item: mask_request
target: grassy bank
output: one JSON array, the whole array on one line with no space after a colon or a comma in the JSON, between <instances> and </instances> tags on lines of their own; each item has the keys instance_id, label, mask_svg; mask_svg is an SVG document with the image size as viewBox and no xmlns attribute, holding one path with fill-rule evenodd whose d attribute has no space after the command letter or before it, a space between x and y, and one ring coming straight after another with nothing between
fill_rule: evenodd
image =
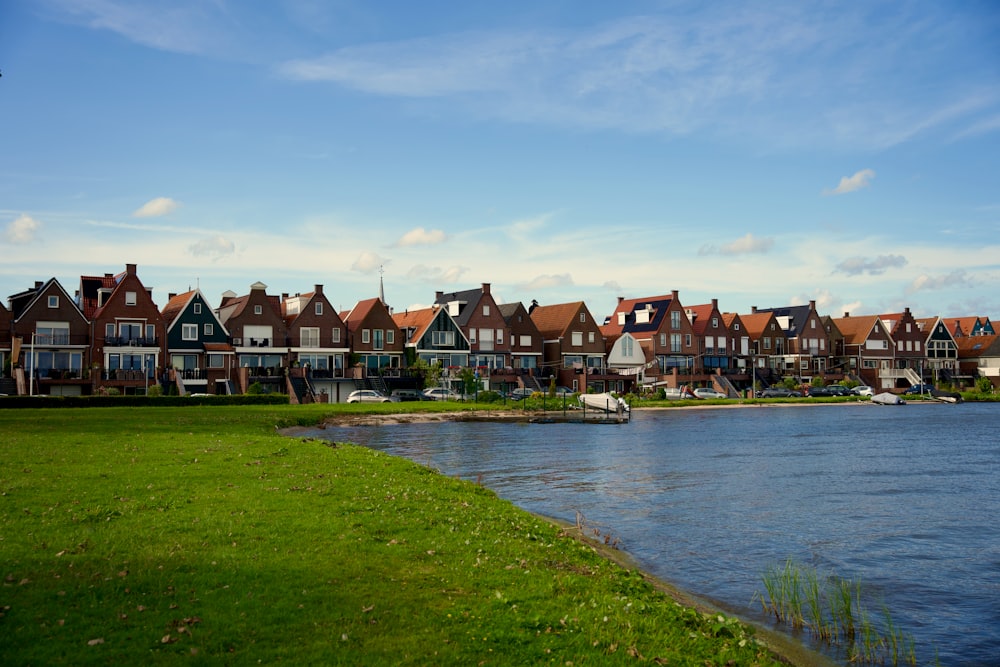
<instances>
[{"instance_id":1,"label":"grassy bank","mask_svg":"<svg viewBox=\"0 0 1000 667\"><path fill-rule=\"evenodd\" d=\"M651 586L640 573L612 563L562 529L518 509L482 488L364 448L282 436L275 427L314 422L332 407L248 406L0 411L0 664L156 664L180 662L331 664L595 664L774 665L777 659L734 620L680 606Z\"/></svg>"}]
</instances>

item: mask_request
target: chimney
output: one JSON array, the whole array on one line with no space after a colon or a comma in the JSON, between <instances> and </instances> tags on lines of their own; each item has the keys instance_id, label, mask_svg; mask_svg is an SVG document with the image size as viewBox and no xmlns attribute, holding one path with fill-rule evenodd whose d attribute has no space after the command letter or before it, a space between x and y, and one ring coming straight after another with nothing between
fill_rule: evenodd
<instances>
[{"instance_id":1,"label":"chimney","mask_svg":"<svg viewBox=\"0 0 1000 667\"><path fill-rule=\"evenodd\" d=\"M909 307L905 307L904 309L904 313L905 315L909 315L910 314L910 310Z\"/></svg>"},{"instance_id":2,"label":"chimney","mask_svg":"<svg viewBox=\"0 0 1000 667\"><path fill-rule=\"evenodd\" d=\"M282 293L282 300L284 301L288 300L289 296L289 293Z\"/></svg>"},{"instance_id":3,"label":"chimney","mask_svg":"<svg viewBox=\"0 0 1000 667\"><path fill-rule=\"evenodd\" d=\"M135 276L136 274L136 264L126 264L126 274L130 276Z\"/></svg>"},{"instance_id":4,"label":"chimney","mask_svg":"<svg viewBox=\"0 0 1000 667\"><path fill-rule=\"evenodd\" d=\"M714 297L711 301L713 309L717 310L718 308L718 299Z\"/></svg>"},{"instance_id":5,"label":"chimney","mask_svg":"<svg viewBox=\"0 0 1000 667\"><path fill-rule=\"evenodd\" d=\"M176 293L168 293L168 301L174 299L177 295Z\"/></svg>"},{"instance_id":6,"label":"chimney","mask_svg":"<svg viewBox=\"0 0 1000 667\"><path fill-rule=\"evenodd\" d=\"M105 277L106 279L110 279L113 278L113 274L111 273L105 273Z\"/></svg>"},{"instance_id":7,"label":"chimney","mask_svg":"<svg viewBox=\"0 0 1000 667\"><path fill-rule=\"evenodd\" d=\"M318 295L322 295L323 293L323 285L321 284L318 284L314 285L314 293Z\"/></svg>"},{"instance_id":8,"label":"chimney","mask_svg":"<svg viewBox=\"0 0 1000 667\"><path fill-rule=\"evenodd\" d=\"M624 301L624 296L618 296L617 299L617 303L620 304Z\"/></svg>"},{"instance_id":9,"label":"chimney","mask_svg":"<svg viewBox=\"0 0 1000 667\"><path fill-rule=\"evenodd\" d=\"M756 314L758 309L757 310L757 306L751 306L751 314Z\"/></svg>"},{"instance_id":10,"label":"chimney","mask_svg":"<svg viewBox=\"0 0 1000 667\"><path fill-rule=\"evenodd\" d=\"M43 282L41 281L35 281L35 287L34 285L35 290L41 289L40 288L43 286Z\"/></svg>"},{"instance_id":11,"label":"chimney","mask_svg":"<svg viewBox=\"0 0 1000 667\"><path fill-rule=\"evenodd\" d=\"M846 318L850 317L850 315L849 311L845 311L843 317Z\"/></svg>"},{"instance_id":12,"label":"chimney","mask_svg":"<svg viewBox=\"0 0 1000 667\"><path fill-rule=\"evenodd\" d=\"M436 301L440 301L442 300L444 295L443 291L436 291Z\"/></svg>"},{"instance_id":13,"label":"chimney","mask_svg":"<svg viewBox=\"0 0 1000 667\"><path fill-rule=\"evenodd\" d=\"M679 291L675 289L671 291L672 298L675 302L679 300Z\"/></svg>"},{"instance_id":14,"label":"chimney","mask_svg":"<svg viewBox=\"0 0 1000 667\"><path fill-rule=\"evenodd\" d=\"M490 283L482 283L482 291L484 295L489 295L490 293Z\"/></svg>"},{"instance_id":15,"label":"chimney","mask_svg":"<svg viewBox=\"0 0 1000 667\"><path fill-rule=\"evenodd\" d=\"M815 310L815 306L816 304L815 300L811 300L810 299L809 304L810 309Z\"/></svg>"}]
</instances>

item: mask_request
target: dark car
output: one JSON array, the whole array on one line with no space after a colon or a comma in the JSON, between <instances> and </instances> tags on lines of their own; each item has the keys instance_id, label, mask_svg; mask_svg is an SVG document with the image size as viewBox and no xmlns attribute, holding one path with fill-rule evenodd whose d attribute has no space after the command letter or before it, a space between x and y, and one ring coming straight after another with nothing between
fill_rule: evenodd
<instances>
[{"instance_id":1,"label":"dark car","mask_svg":"<svg viewBox=\"0 0 1000 667\"><path fill-rule=\"evenodd\" d=\"M836 385L831 385L825 388L833 395L836 396L848 396L852 395L851 390L843 385L835 384Z\"/></svg>"},{"instance_id":2,"label":"dark car","mask_svg":"<svg viewBox=\"0 0 1000 667\"><path fill-rule=\"evenodd\" d=\"M802 395L797 392L784 387L771 387L758 392L758 398L778 398L799 397Z\"/></svg>"},{"instance_id":3,"label":"dark car","mask_svg":"<svg viewBox=\"0 0 1000 667\"><path fill-rule=\"evenodd\" d=\"M806 396L813 397L830 397L834 395L828 387L809 387L806 392Z\"/></svg>"},{"instance_id":4,"label":"dark car","mask_svg":"<svg viewBox=\"0 0 1000 667\"><path fill-rule=\"evenodd\" d=\"M903 393L908 395L921 394L929 394L933 392L934 388L932 385L926 384L916 384L906 389Z\"/></svg>"}]
</instances>

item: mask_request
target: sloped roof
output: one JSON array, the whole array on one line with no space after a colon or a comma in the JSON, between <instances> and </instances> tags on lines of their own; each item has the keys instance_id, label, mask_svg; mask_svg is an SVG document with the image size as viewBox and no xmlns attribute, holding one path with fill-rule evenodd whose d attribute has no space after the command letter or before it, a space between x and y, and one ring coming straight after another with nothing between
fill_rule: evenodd
<instances>
[{"instance_id":1,"label":"sloped roof","mask_svg":"<svg viewBox=\"0 0 1000 667\"><path fill-rule=\"evenodd\" d=\"M1000 335L994 333L993 335L971 336L965 336L956 338L956 342L959 358L963 359L983 357L995 357L1000 356Z\"/></svg>"},{"instance_id":2,"label":"sloped roof","mask_svg":"<svg viewBox=\"0 0 1000 667\"><path fill-rule=\"evenodd\" d=\"M116 276L110 273L107 273L102 276L80 276L80 306L85 317L89 319L93 318L99 307L99 296L100 290L105 289L113 290L124 275L120 273Z\"/></svg>"},{"instance_id":3,"label":"sloped roof","mask_svg":"<svg viewBox=\"0 0 1000 667\"><path fill-rule=\"evenodd\" d=\"M168 326L183 312L192 298L198 293L195 289L187 292L173 296L161 310L161 315Z\"/></svg>"},{"instance_id":4,"label":"sloped roof","mask_svg":"<svg viewBox=\"0 0 1000 667\"><path fill-rule=\"evenodd\" d=\"M409 328L413 328L414 332L412 336L408 338L407 343L415 342L421 339L434 320L438 313L443 311L440 307L430 307L422 309L405 311L402 313L395 313L391 316L397 327L405 333Z\"/></svg>"},{"instance_id":5,"label":"sloped roof","mask_svg":"<svg viewBox=\"0 0 1000 667\"><path fill-rule=\"evenodd\" d=\"M748 335L755 340L763 336L766 331L768 323L772 320L773 313L769 311L759 311L755 313L741 314L739 316ZM785 331L781 330L783 336Z\"/></svg>"},{"instance_id":6,"label":"sloped roof","mask_svg":"<svg viewBox=\"0 0 1000 667\"><path fill-rule=\"evenodd\" d=\"M973 330L981 324L980 319L975 316L969 316L967 317L950 317L942 318L951 333L958 339L959 335L956 331L960 328L961 332L961 336L970 336Z\"/></svg>"},{"instance_id":7,"label":"sloped roof","mask_svg":"<svg viewBox=\"0 0 1000 667\"><path fill-rule=\"evenodd\" d=\"M704 335L712 313L717 308L712 303L686 307L692 326L694 333L699 336Z\"/></svg>"},{"instance_id":8,"label":"sloped roof","mask_svg":"<svg viewBox=\"0 0 1000 667\"><path fill-rule=\"evenodd\" d=\"M793 306L773 308L758 308L757 313L766 312L773 313L780 324L782 319L786 319L787 325L783 327L788 338L797 338L800 330L800 326L808 320L809 314L812 308L809 304Z\"/></svg>"},{"instance_id":9,"label":"sloped roof","mask_svg":"<svg viewBox=\"0 0 1000 667\"><path fill-rule=\"evenodd\" d=\"M563 336L575 319L577 314L585 304L581 301L537 307L531 311L531 318L539 332L544 338L549 340Z\"/></svg>"},{"instance_id":10,"label":"sloped roof","mask_svg":"<svg viewBox=\"0 0 1000 667\"><path fill-rule=\"evenodd\" d=\"M350 311L346 311L340 314L342 320L350 331L354 332L377 304L381 304L380 298L376 297L371 298L359 301Z\"/></svg>"},{"instance_id":11,"label":"sloped roof","mask_svg":"<svg viewBox=\"0 0 1000 667\"><path fill-rule=\"evenodd\" d=\"M607 318L604 325L614 334L619 334L625 332L634 333L651 333L659 330L662 322L673 301L673 294L629 299L622 299L617 305L611 316ZM635 310L648 310L650 314L648 322L637 321ZM619 323L619 313L624 313L624 324Z\"/></svg>"},{"instance_id":12,"label":"sloped roof","mask_svg":"<svg viewBox=\"0 0 1000 667\"><path fill-rule=\"evenodd\" d=\"M840 318L833 318L833 322L841 332L844 338L845 344L852 345L861 345L867 340L869 335L881 318L876 315L867 315L863 316L852 316Z\"/></svg>"},{"instance_id":13,"label":"sloped roof","mask_svg":"<svg viewBox=\"0 0 1000 667\"><path fill-rule=\"evenodd\" d=\"M518 311L523 309L526 314L527 311L521 302L512 302L514 303L498 304L497 308L504 319L509 325L510 321L510 318L514 316Z\"/></svg>"},{"instance_id":14,"label":"sloped roof","mask_svg":"<svg viewBox=\"0 0 1000 667\"><path fill-rule=\"evenodd\" d=\"M482 288L472 289L448 293L442 293L435 299L435 303L441 305L446 305L453 302L459 302L463 303L457 315L451 315L455 322L461 327L465 327L471 318L474 309L468 306L476 304L482 299L484 292Z\"/></svg>"}]
</instances>

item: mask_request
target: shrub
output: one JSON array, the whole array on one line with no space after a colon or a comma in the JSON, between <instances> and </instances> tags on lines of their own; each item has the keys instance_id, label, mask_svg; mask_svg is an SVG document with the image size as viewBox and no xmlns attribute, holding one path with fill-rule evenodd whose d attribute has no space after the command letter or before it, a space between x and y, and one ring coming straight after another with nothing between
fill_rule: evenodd
<instances>
[{"instance_id":1,"label":"shrub","mask_svg":"<svg viewBox=\"0 0 1000 667\"><path fill-rule=\"evenodd\" d=\"M992 382L988 377L983 376L978 378L977 378L975 383L977 390L981 393L991 393L993 389Z\"/></svg>"},{"instance_id":2,"label":"shrub","mask_svg":"<svg viewBox=\"0 0 1000 667\"><path fill-rule=\"evenodd\" d=\"M263 386L260 382L253 382L247 389L247 394L254 395L259 395L264 393Z\"/></svg>"}]
</instances>

